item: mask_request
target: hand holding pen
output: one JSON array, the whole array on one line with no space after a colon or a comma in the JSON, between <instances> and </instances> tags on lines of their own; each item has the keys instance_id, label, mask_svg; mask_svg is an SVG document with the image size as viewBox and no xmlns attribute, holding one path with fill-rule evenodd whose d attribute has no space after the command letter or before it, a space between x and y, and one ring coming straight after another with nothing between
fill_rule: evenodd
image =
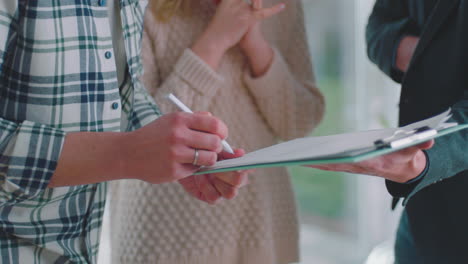
<instances>
[{"instance_id":1,"label":"hand holding pen","mask_svg":"<svg viewBox=\"0 0 468 264\"><path fill-rule=\"evenodd\" d=\"M251 170L245 170L243 171L227 172L223 173L194 175L180 180L178 181L188 193L200 200L213 204L217 202L220 198L231 199L235 197L238 193L238 189L244 186L248 183L248 175ZM233 150L225 140L222 140L223 149L226 153L219 153L217 158L221 160L226 159L238 158L244 155L244 150L240 149ZM194 113L176 97L172 94L168 94L167 98L181 110L187 113ZM198 151L196 148L193 165L198 165L197 161L198 157ZM200 186L204 186L204 188L200 188Z\"/></svg>"},{"instance_id":2,"label":"hand holding pen","mask_svg":"<svg viewBox=\"0 0 468 264\"><path fill-rule=\"evenodd\" d=\"M193 113L193 111L184 104L176 97L171 93L167 95L167 98L173 103L181 110L184 112L189 113ZM224 140L222 140L222 142L223 150L231 154L234 154L234 152L230 145ZM198 157L198 153L196 150L194 161L196 161Z\"/></svg>"}]
</instances>

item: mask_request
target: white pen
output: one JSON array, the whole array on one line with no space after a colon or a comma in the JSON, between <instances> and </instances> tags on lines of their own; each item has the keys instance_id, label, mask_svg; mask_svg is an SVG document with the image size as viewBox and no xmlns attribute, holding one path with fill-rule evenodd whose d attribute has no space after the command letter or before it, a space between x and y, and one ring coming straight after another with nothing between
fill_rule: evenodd
<instances>
[{"instance_id":1,"label":"white pen","mask_svg":"<svg viewBox=\"0 0 468 264\"><path fill-rule=\"evenodd\" d=\"M166 97L180 109L184 112L191 113L193 113L193 111L192 111L175 96L171 93L169 93ZM230 145L224 140L222 140L222 142L223 150L231 154L234 154L234 152Z\"/></svg>"}]
</instances>

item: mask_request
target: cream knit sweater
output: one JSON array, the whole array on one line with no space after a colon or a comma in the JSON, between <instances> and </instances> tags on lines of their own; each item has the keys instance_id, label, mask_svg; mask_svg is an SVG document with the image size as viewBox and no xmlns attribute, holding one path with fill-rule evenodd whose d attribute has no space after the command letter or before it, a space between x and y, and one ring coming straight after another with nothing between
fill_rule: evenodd
<instances>
[{"instance_id":1,"label":"cream knit sweater","mask_svg":"<svg viewBox=\"0 0 468 264\"><path fill-rule=\"evenodd\" d=\"M251 78L245 58L238 48L233 48L225 55L216 73L188 48L204 30L216 10L212 0L198 0L191 11L191 16L174 18L167 24L156 21L151 12L146 13L142 56L145 66L144 83L164 112L177 110L163 97L171 91L194 110L211 112L222 119L229 128L229 144L250 151L275 144L279 141L306 136L321 119L324 107L323 97L315 85L304 32L302 8L299 1L288 1L286 10L279 15L264 22L262 26L266 37L275 49L274 59L267 73L258 78ZM214 206L197 201L184 192L179 184L152 185L136 181L121 182L115 191L112 205L113 263L204 264L284 264L298 261L298 223L294 197L288 173L284 168L259 169L250 175L250 184L242 189L238 197L230 201L224 201ZM266 0L265 5L270 6L274 1Z\"/></svg>"}]
</instances>

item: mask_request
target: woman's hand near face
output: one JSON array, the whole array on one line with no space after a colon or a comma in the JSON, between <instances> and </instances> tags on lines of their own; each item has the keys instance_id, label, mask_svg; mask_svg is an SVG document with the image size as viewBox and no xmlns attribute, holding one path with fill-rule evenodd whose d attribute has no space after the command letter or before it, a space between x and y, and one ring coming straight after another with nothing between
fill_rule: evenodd
<instances>
[{"instance_id":1,"label":"woman's hand near face","mask_svg":"<svg viewBox=\"0 0 468 264\"><path fill-rule=\"evenodd\" d=\"M274 55L273 49L270 45L265 39L261 30L260 22L255 22L249 29L243 37L239 43L240 48L248 59L252 76L255 77L261 76L267 72L272 62ZM252 2L252 7L255 9L259 9L263 8L263 0L256 0Z\"/></svg>"},{"instance_id":2,"label":"woman's hand near face","mask_svg":"<svg viewBox=\"0 0 468 264\"><path fill-rule=\"evenodd\" d=\"M266 8L262 8L262 0L253 0L251 5L242 0L223 0L219 3L217 11L204 33L198 39L192 47L192 51L213 68L216 70L222 57L227 50L241 42L245 35L256 27L257 23L282 11L285 4L278 4L272 7ZM252 37L258 37L259 31L252 31ZM246 43L253 38L248 37L245 41Z\"/></svg>"}]
</instances>

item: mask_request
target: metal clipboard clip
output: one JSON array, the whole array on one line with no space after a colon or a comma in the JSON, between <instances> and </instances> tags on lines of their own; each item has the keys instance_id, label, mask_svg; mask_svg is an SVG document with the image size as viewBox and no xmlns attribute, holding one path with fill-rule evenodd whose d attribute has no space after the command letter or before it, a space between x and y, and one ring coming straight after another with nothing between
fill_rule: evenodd
<instances>
[{"instance_id":1,"label":"metal clipboard clip","mask_svg":"<svg viewBox=\"0 0 468 264\"><path fill-rule=\"evenodd\" d=\"M424 126L419 128L407 131L402 129L396 130L393 135L387 138L378 140L373 143L377 149L390 148L399 148L410 144L416 141L423 141L426 139L430 140L433 136L437 135L438 131L427 126Z\"/></svg>"}]
</instances>

